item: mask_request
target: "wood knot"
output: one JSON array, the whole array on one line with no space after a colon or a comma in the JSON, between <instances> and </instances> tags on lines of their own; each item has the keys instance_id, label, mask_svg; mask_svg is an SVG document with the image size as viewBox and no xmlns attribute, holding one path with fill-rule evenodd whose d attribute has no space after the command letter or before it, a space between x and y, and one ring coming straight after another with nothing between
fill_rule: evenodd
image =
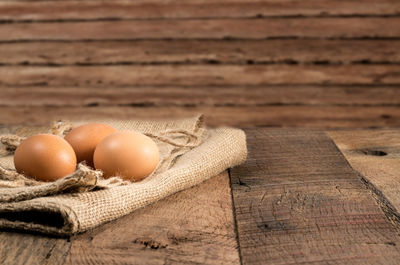
<instances>
[{"instance_id":1,"label":"wood knot","mask_svg":"<svg viewBox=\"0 0 400 265\"><path fill-rule=\"evenodd\" d=\"M363 149L359 151L362 151L360 152L366 155L375 156L386 156L387 154L386 152L378 150L364 149Z\"/></svg>"},{"instance_id":2,"label":"wood knot","mask_svg":"<svg viewBox=\"0 0 400 265\"><path fill-rule=\"evenodd\" d=\"M159 242L155 241L149 238L137 238L131 242L142 245L146 248L148 248L156 250L161 248L165 248L169 245Z\"/></svg>"}]
</instances>

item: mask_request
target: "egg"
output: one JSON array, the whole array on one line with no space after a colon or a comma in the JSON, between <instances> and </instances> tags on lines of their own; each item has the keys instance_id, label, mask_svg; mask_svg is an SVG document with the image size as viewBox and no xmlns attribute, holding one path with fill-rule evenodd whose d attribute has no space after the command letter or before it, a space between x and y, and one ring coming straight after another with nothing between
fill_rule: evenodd
<instances>
[{"instance_id":1,"label":"egg","mask_svg":"<svg viewBox=\"0 0 400 265\"><path fill-rule=\"evenodd\" d=\"M39 134L26 139L16 148L14 155L14 164L17 172L41 181L54 181L72 173L75 171L77 162L75 153L70 144L61 137L50 134Z\"/></svg>"},{"instance_id":2,"label":"egg","mask_svg":"<svg viewBox=\"0 0 400 265\"><path fill-rule=\"evenodd\" d=\"M159 161L159 151L155 142L150 138L141 133L129 131L130 132L116 132L104 138L97 146L94 153L94 162L95 168L103 171L105 177L119 176L127 180L135 181L139 181L145 178L153 172Z\"/></svg>"},{"instance_id":3,"label":"egg","mask_svg":"<svg viewBox=\"0 0 400 265\"><path fill-rule=\"evenodd\" d=\"M100 123L90 123L75 128L70 131L64 138L73 148L76 154L78 163L86 160L86 164L93 167L93 155L96 147L101 140L112 133L116 132L116 129L108 125Z\"/></svg>"}]
</instances>

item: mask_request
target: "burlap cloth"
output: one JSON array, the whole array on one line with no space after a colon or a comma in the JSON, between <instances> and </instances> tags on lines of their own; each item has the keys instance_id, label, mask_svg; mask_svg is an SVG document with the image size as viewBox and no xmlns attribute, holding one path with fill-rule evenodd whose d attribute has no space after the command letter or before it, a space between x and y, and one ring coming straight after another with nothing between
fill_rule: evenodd
<instances>
[{"instance_id":1,"label":"burlap cloth","mask_svg":"<svg viewBox=\"0 0 400 265\"><path fill-rule=\"evenodd\" d=\"M191 187L204 181L230 167L238 165L245 161L247 152L245 135L242 130L229 128L206 129L203 123L203 119L200 115L193 118L161 121L146 121L140 120L118 121L113 120L103 121L119 130L135 130L147 134L155 140L160 150L160 162L154 173L143 181L135 183L121 180L118 176L108 179L103 179L101 171L96 171L80 164L74 174L65 177L57 181L49 183L41 182L28 178L15 172L13 161L13 150L24 137L39 133L49 132L63 136L69 129L85 122L61 122L49 127L27 127L16 130L14 135L8 136L0 136L3 143L0 154L0 228L10 228L27 230L59 235L71 235L82 232L127 214L181 190Z\"/></svg>"}]
</instances>

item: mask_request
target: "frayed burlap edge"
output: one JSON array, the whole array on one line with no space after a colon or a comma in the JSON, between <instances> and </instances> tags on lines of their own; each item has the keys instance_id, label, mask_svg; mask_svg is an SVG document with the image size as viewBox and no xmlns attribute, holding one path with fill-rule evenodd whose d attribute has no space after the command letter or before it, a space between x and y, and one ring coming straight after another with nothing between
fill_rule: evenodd
<instances>
[{"instance_id":1,"label":"frayed burlap edge","mask_svg":"<svg viewBox=\"0 0 400 265\"><path fill-rule=\"evenodd\" d=\"M17 187L10 189L3 189L0 195L0 201L5 202L27 200L37 197L47 196L52 195L59 193L68 191L73 192L83 192L88 191L96 187L97 182L101 179L102 173L97 170L93 170L83 164L79 164L77 170L73 173L65 177L53 182L46 182L40 185L30 186ZM16 172L11 172L10 175L14 173Z\"/></svg>"}]
</instances>

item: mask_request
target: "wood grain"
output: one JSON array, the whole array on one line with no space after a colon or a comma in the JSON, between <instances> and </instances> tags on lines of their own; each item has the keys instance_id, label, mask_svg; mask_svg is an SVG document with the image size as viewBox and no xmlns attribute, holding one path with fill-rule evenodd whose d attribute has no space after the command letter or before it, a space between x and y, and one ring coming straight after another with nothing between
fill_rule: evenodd
<instances>
[{"instance_id":1,"label":"wood grain","mask_svg":"<svg viewBox=\"0 0 400 265\"><path fill-rule=\"evenodd\" d=\"M26 264L27 265L40 265L63 264L71 244L65 239L60 239L48 237L40 235L1 231L0 234L0 263L4 265Z\"/></svg>"},{"instance_id":2,"label":"wood grain","mask_svg":"<svg viewBox=\"0 0 400 265\"><path fill-rule=\"evenodd\" d=\"M228 173L225 172L195 187L168 197L154 204L138 210L127 216L71 239L72 246L67 258L66 264L209 264L240 264L235 233Z\"/></svg>"},{"instance_id":3,"label":"wood grain","mask_svg":"<svg viewBox=\"0 0 400 265\"><path fill-rule=\"evenodd\" d=\"M253 106L274 106L281 105L289 107L288 105L339 106L400 106L400 90L398 86L391 86L379 85L375 86L313 85L267 85L265 86L204 86L182 87L176 86L154 87L105 87L100 89L96 86L88 87L48 87L44 86L34 87L1 87L0 106L38 106L74 106L150 106L154 107L161 106L180 106L184 107L209 106L221 107L226 106L234 107Z\"/></svg>"},{"instance_id":4,"label":"wood grain","mask_svg":"<svg viewBox=\"0 0 400 265\"><path fill-rule=\"evenodd\" d=\"M10 23L2 24L0 30L0 41L57 40L103 40L107 39L118 40L149 39L234 39L238 38L251 39L280 38L350 38L398 38L400 34L400 17L370 18L362 18L352 17L350 18L273 18L251 19L193 19L187 20L171 19L167 20L157 19L151 20L113 21L69 22L55 23Z\"/></svg>"},{"instance_id":5,"label":"wood grain","mask_svg":"<svg viewBox=\"0 0 400 265\"><path fill-rule=\"evenodd\" d=\"M391 127L400 126L400 109L396 107L346 107L336 106L332 107L320 106L252 106L242 107L238 106L228 107L199 106L195 107L174 106L164 107L76 107L52 107L48 106L38 107L28 107L18 106L16 107L0 107L0 124L15 125L21 124L30 125L47 125L51 122L60 118L71 119L105 119L109 118L122 119L160 119L186 117L203 113L206 115L207 124L214 127L226 125L240 127L303 127L326 128L346 128Z\"/></svg>"},{"instance_id":6,"label":"wood grain","mask_svg":"<svg viewBox=\"0 0 400 265\"><path fill-rule=\"evenodd\" d=\"M0 87L15 86L95 86L99 87L150 86L256 86L275 84L363 84L367 85L376 84L400 84L400 65L345 65L341 66L331 65L324 66L314 65L304 65L300 66L294 65L132 65L128 66L76 66L54 67L24 67L14 66L0 67Z\"/></svg>"},{"instance_id":7,"label":"wood grain","mask_svg":"<svg viewBox=\"0 0 400 265\"><path fill-rule=\"evenodd\" d=\"M365 128L400 127L400 2L396 0L347 0L220 0L205 2L201 0L29 1L0 0L0 131L11 125L42 125L61 118L71 119L110 118L124 119L185 117L204 112L209 126L265 127ZM178 193L164 200L89 232L67 240L4 231L0 233L0 264L204 264L292 264L296 263L339 264L394 264L400 257L398 171L399 145L396 141L400 136L397 130L358 130L329 132L351 164L362 176L357 175L327 136L319 131L263 129L248 131L249 159L245 165L232 170L232 184L240 243L240 261L235 234L229 180L226 172L192 189Z\"/></svg>"},{"instance_id":8,"label":"wood grain","mask_svg":"<svg viewBox=\"0 0 400 265\"><path fill-rule=\"evenodd\" d=\"M400 63L400 41L392 40L315 40L298 39L294 40L187 40L119 41L71 42L73 43L54 42L0 43L0 65L72 65L77 64L81 65L142 64L242 64L267 64L271 63L308 64L312 63L321 64L379 63Z\"/></svg>"},{"instance_id":9,"label":"wood grain","mask_svg":"<svg viewBox=\"0 0 400 265\"><path fill-rule=\"evenodd\" d=\"M362 4L354 0L348 1L310 0L306 1L282 0L276 1L266 0L262 1L258 0L236 1L235 0L206 2L193 0L189 1L124 1L119 0L115 1L0 1L0 20L9 20L13 21L26 20L37 20L106 19L143 19L166 18L201 18L224 17L249 17L274 16L319 15L395 15L400 14L400 5L398 1L392 0L383 0L379 1L369 0L364 0Z\"/></svg>"},{"instance_id":10,"label":"wood grain","mask_svg":"<svg viewBox=\"0 0 400 265\"><path fill-rule=\"evenodd\" d=\"M335 131L329 131L328 133L342 152L351 165L355 169L363 176L365 180L373 186L377 193L388 201L396 212L399 217L400 215L400 158L400 130L386 129L388 130L357 130Z\"/></svg>"},{"instance_id":11,"label":"wood grain","mask_svg":"<svg viewBox=\"0 0 400 265\"><path fill-rule=\"evenodd\" d=\"M327 263L342 264L389 264L400 257L400 239L397 228L385 215L375 199L332 142L324 133L316 131L259 129L247 131L249 156L245 164L231 170L232 188L241 255L243 264L285 264L314 263L323 264Z\"/></svg>"}]
</instances>

